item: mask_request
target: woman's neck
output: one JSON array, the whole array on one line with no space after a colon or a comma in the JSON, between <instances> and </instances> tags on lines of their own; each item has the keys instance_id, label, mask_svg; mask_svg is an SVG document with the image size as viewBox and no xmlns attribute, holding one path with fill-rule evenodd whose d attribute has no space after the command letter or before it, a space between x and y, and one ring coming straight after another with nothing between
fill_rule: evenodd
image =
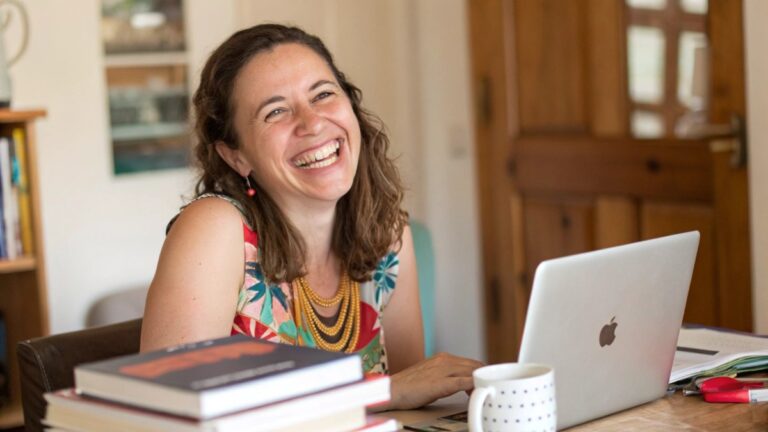
<instances>
[{"instance_id":1,"label":"woman's neck","mask_svg":"<svg viewBox=\"0 0 768 432\"><path fill-rule=\"evenodd\" d=\"M336 211L335 205L327 205L287 209L283 210L286 215L302 237L305 243L307 256L306 269L308 273L316 273L327 274L331 268L333 273L338 272L338 259L332 251L332 241Z\"/></svg>"}]
</instances>

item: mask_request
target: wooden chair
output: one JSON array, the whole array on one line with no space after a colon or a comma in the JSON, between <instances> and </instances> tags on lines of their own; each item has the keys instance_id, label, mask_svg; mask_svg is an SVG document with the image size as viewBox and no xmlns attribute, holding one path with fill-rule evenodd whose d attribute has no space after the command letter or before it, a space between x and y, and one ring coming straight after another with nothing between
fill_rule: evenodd
<instances>
[{"instance_id":1,"label":"wooden chair","mask_svg":"<svg viewBox=\"0 0 768 432\"><path fill-rule=\"evenodd\" d=\"M19 342L17 352L21 380L22 400L26 431L31 432L44 431L41 420L45 417L46 403L43 394L49 392L74 386L74 367L80 364L138 352L142 319L137 319L116 324L67 333L58 334Z\"/></svg>"}]
</instances>

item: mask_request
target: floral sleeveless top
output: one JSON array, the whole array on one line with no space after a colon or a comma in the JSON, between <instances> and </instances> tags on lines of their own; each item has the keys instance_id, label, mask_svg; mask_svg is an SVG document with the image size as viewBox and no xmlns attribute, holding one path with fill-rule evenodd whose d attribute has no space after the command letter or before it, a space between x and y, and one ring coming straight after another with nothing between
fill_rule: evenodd
<instances>
[{"instance_id":1,"label":"floral sleeveless top","mask_svg":"<svg viewBox=\"0 0 768 432\"><path fill-rule=\"evenodd\" d=\"M299 336L304 346L316 347L313 336L307 328L296 324L301 321L294 318L293 291L290 283L273 283L265 278L260 263L260 247L257 234L244 220L243 224L244 246L244 280L239 292L239 296L231 334L244 334L261 339L279 343L296 344ZM354 350L361 357L365 373L388 373L386 352L384 342L384 333L381 321L382 314L395 288L399 267L399 258L395 252L389 252L379 263L373 274L372 280L360 283L360 334ZM234 205L243 214L243 209L239 203L227 196L212 194L205 194L196 199L212 196L224 199Z\"/></svg>"}]
</instances>

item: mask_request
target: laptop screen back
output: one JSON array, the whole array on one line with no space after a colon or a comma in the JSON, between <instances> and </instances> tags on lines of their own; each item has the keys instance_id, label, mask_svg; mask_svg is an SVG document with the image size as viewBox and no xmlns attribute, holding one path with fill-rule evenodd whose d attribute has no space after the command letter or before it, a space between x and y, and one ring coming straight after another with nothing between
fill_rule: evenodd
<instances>
[{"instance_id":1,"label":"laptop screen back","mask_svg":"<svg viewBox=\"0 0 768 432\"><path fill-rule=\"evenodd\" d=\"M520 362L544 363L554 366L558 415L558 430L649 401L665 395L699 241L698 231L680 234L542 262L536 271L519 357Z\"/></svg>"}]
</instances>

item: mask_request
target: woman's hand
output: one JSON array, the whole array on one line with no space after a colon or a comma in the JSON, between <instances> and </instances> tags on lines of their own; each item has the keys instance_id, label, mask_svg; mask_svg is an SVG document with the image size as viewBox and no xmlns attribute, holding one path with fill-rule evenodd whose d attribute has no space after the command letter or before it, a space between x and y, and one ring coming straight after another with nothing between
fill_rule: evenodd
<instances>
[{"instance_id":1,"label":"woman's hand","mask_svg":"<svg viewBox=\"0 0 768 432\"><path fill-rule=\"evenodd\" d=\"M428 404L436 400L453 394L459 391L470 391L473 387L472 372L477 368L483 366L482 362L445 353L439 353L391 376L391 401L384 409L414 409Z\"/></svg>"}]
</instances>

